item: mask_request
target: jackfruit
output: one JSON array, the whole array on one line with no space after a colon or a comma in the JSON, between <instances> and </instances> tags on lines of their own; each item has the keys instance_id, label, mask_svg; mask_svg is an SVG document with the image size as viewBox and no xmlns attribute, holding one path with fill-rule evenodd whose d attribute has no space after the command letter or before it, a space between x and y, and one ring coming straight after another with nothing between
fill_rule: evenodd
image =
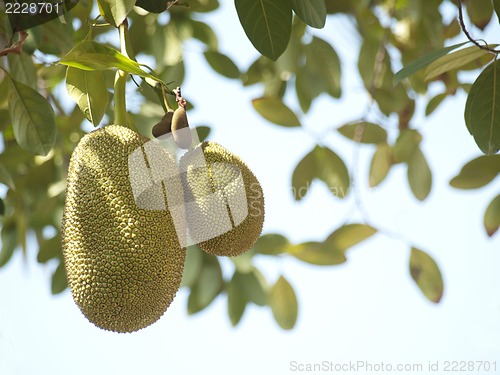
<instances>
[{"instance_id":1,"label":"jackfruit","mask_svg":"<svg viewBox=\"0 0 500 375\"><path fill-rule=\"evenodd\" d=\"M183 185L187 224L191 240L207 253L220 256L237 256L247 251L255 244L262 230L264 219L264 196L260 183L250 169L241 159L218 144L213 142L203 142L182 156L180 163L181 180Z\"/></svg>"},{"instance_id":2,"label":"jackfruit","mask_svg":"<svg viewBox=\"0 0 500 375\"><path fill-rule=\"evenodd\" d=\"M174 112L175 111L171 110L165 113L165 114L159 122L153 126L152 131L152 135L156 138L162 137L161 136L171 132L172 122Z\"/></svg>"},{"instance_id":3,"label":"jackfruit","mask_svg":"<svg viewBox=\"0 0 500 375\"><path fill-rule=\"evenodd\" d=\"M170 212L166 208L165 187L161 185L151 185L150 193L142 195L147 198L138 206L130 179L143 181L147 186L156 168L163 168L170 163L176 168L174 159L160 147L130 129L117 125L110 125L87 134L82 138L72 154L68 170L66 199L62 223L62 247L70 289L75 302L89 321L105 330L120 332L132 332L146 327L159 319L171 303L180 285L185 259L185 248L181 247ZM143 171L129 169L130 156L134 152L140 152L145 160ZM141 208L144 204L148 205L147 209Z\"/></svg>"},{"instance_id":4,"label":"jackfruit","mask_svg":"<svg viewBox=\"0 0 500 375\"><path fill-rule=\"evenodd\" d=\"M192 138L187 117L185 108L179 106L175 111L172 118L172 132L173 138L175 142L178 147L184 149L188 149L192 142Z\"/></svg>"}]
</instances>

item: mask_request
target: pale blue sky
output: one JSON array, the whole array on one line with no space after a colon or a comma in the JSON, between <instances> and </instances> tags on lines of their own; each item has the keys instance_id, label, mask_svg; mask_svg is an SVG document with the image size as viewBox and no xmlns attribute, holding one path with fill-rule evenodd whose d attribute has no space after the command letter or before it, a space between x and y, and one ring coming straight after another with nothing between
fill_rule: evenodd
<instances>
[{"instance_id":1,"label":"pale blue sky","mask_svg":"<svg viewBox=\"0 0 500 375\"><path fill-rule=\"evenodd\" d=\"M191 317L186 315L187 293L181 289L167 313L155 324L134 334L119 334L102 331L88 322L73 302L69 291L55 297L50 294L50 277L54 264L36 265L36 249L31 246L25 260L18 251L10 263L0 271L0 375L117 374L292 374L290 363L369 361L373 363L420 363L426 368L429 361L496 361L500 371L500 265L499 236L487 238L482 227L482 216L488 203L498 192L498 180L482 190L467 192L450 189L448 183L465 162L480 154L462 119L466 96L461 94L447 100L433 116L427 119L418 116L413 123L424 134L423 151L430 161L434 179L432 193L425 202L419 204L411 195L406 180L406 172L402 166L395 167L379 189L367 190L367 169L373 148L363 147L357 173L366 207L373 221L399 233L433 256L441 267L445 283L445 291L441 304L435 305L426 300L410 278L408 268L409 249L405 243L379 235L348 252L348 262L342 266L324 268L307 265L291 258L257 258L256 262L271 283L282 273L292 283L298 295L300 310L296 329L286 332L277 327L269 308L248 307L239 326L232 329L227 314L227 297L220 297L202 313ZM285 234L293 241L321 241L341 224L352 208L352 201L342 202L330 195L324 186L316 184L302 202L294 203L289 185L293 167L314 145L314 140L299 129L286 130L266 122L253 111L250 100L261 93L258 88L242 89L241 83L229 81L215 75L198 52L202 46L191 42L187 47L188 74L182 93L195 97L197 108L189 117L192 125L209 123L213 128L211 138L237 154L248 164L262 183L266 200L265 233L276 232ZM334 42L343 63L342 83L345 96L340 102L323 97L316 101L311 113L302 119L310 132L319 132L359 117L367 98L355 71L358 41L343 18L329 17L326 28L312 33ZM241 29L232 2L223 0L222 9L205 19L217 29L223 52L234 58L242 69L257 56ZM334 132L323 141L351 164L352 145ZM217 100L214 90L226 94L224 108ZM232 264L224 259L225 272L232 273ZM498 26L490 34L498 33Z\"/></svg>"}]
</instances>

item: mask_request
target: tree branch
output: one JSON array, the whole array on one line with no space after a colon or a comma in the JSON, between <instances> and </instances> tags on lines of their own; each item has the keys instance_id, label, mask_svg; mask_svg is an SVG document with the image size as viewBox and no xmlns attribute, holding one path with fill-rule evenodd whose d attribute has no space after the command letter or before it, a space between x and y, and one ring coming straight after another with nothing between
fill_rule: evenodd
<instances>
[{"instance_id":1,"label":"tree branch","mask_svg":"<svg viewBox=\"0 0 500 375\"><path fill-rule=\"evenodd\" d=\"M491 48L486 45L482 45L475 40L470 34L467 29L464 20L462 6L462 1L458 0L458 5L457 3L459 15L458 17L459 23L463 33L464 33L470 42L471 42L479 48L490 52L495 54L499 54L500 52L500 51Z\"/></svg>"},{"instance_id":2,"label":"tree branch","mask_svg":"<svg viewBox=\"0 0 500 375\"><path fill-rule=\"evenodd\" d=\"M8 55L10 53L15 53L19 55L22 51L22 47L28 36L28 33L25 31L20 31L19 34L20 36L18 41L9 47L6 48L0 51L0 57Z\"/></svg>"}]
</instances>

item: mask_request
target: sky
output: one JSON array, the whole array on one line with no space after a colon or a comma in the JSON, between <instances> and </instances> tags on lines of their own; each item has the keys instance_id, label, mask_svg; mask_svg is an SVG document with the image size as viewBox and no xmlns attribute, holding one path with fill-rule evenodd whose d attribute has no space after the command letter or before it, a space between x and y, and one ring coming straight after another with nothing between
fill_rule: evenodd
<instances>
[{"instance_id":1,"label":"sky","mask_svg":"<svg viewBox=\"0 0 500 375\"><path fill-rule=\"evenodd\" d=\"M429 118L417 117L412 124L424 134L422 149L430 162L434 180L432 192L426 201L420 203L411 195L403 166L396 166L382 185L374 190L366 188L369 161L374 149L370 146L362 147L356 173L365 207L372 221L399 235L404 241L379 234L348 252L346 264L333 267L312 266L291 258L256 258L256 263L271 284L282 274L293 284L299 301L299 317L294 330L284 331L275 323L269 308L249 306L239 326L232 328L227 315L227 297L219 297L202 313L188 317L186 310L188 293L181 289L165 315L154 325L133 334L117 334L98 329L86 320L75 305L68 290L57 296L50 295L50 276L56 264L40 265L36 263L36 246L31 246L25 259L18 253L0 272L0 375L109 374L277 374L314 373L298 370L307 364L422 365L422 370L407 373L436 373L428 370L429 363L437 364L442 371L447 361L487 361L500 372L500 271L499 235L488 239L481 225L486 204L498 193L498 180L481 190L465 191L451 189L448 183L466 162L481 154L464 125L463 112L466 97L461 94L449 99ZM252 109L251 100L261 94L258 88L243 89L239 82L226 80L212 72L200 54L202 45L190 42L186 47L188 74L183 89L184 96L192 94L196 101L196 110L189 114L191 125L208 124L213 128L211 138L242 158L261 181L266 201L265 233L283 233L293 242L321 241L353 214L353 196L346 202L334 198L322 184L314 184L305 198L299 203L294 202L290 185L293 167L316 144L311 134L318 134L358 118L368 99L355 70L359 42L345 18L329 17L326 28L311 33L333 42L342 60L344 99L338 100L322 97L316 101L310 113L301 119L308 131L284 129L266 122ZM203 19L218 31L221 51L232 57L242 69L258 56L241 28L232 2L223 1L221 9ZM426 300L409 275L408 262L411 244L432 255L443 272L445 291L441 303L435 305ZM353 146L338 134L332 132L321 140L352 165ZM226 258L222 261L226 276L232 273L232 264ZM498 28L492 28L488 35L498 34ZM223 95L224 101L214 94L214 90ZM297 109L296 103L290 99L289 104Z\"/></svg>"}]
</instances>

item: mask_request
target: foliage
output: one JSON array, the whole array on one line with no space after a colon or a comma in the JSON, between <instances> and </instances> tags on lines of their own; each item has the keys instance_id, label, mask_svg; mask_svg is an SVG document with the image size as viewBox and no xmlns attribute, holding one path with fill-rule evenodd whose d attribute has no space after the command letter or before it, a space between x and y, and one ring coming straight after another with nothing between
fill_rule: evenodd
<instances>
[{"instance_id":1,"label":"foliage","mask_svg":"<svg viewBox=\"0 0 500 375\"><path fill-rule=\"evenodd\" d=\"M2 217L0 266L5 265L17 249L26 251L26 236L34 235L39 246L38 261L58 263L52 278L52 293L62 292L67 287L62 262L59 230L64 194L67 164L73 149L83 133L80 125L87 120L97 127L103 122L124 121L119 117L120 79L129 74L143 80L137 93L143 97L142 109L126 116L129 126L147 135L166 109L171 91L165 82L182 85L186 69L182 47L187 40L196 39L206 47L204 57L211 68L223 77L240 81L244 87L259 85L263 93L252 101L255 110L266 120L284 128L298 128L318 97L340 98L346 88L341 86L342 64L333 44L321 38L321 31L310 34L310 28L319 29L338 17L346 17L354 26L361 41L357 69L372 103L362 118L355 118L347 124L338 124L337 131L352 142L354 147L372 147L374 151L370 164L369 185L376 186L383 182L394 165L406 164L409 187L415 198L423 202L432 190L432 170L420 146L425 140L412 123L416 100L427 101L426 115L430 115L449 97L461 91L468 92L464 128L456 131L469 131L484 154L466 164L450 184L456 189L477 189L491 182L500 172L500 116L499 78L496 45L474 41L465 28L467 20L480 30L500 18L499 1L469 0L464 3L468 20L462 15L462 2L401 0L235 0L234 4L242 27L259 55L243 72L218 46L217 36L209 25L201 21L204 13L217 12L219 0L154 1L149 0L82 0L65 16L66 24L57 19L28 30L28 35L12 32L5 14L0 12L0 78L0 127L3 137L3 150L0 156L0 182L6 186L6 192L0 201L0 213ZM326 267L345 263L350 248L378 233L387 235L391 233L366 218L364 223L344 223L323 240L294 244L279 233L264 233L249 253L232 259L234 266L231 277L225 277L219 260L192 247L188 251L182 287L189 288L188 313L193 314L205 309L220 294L227 294L229 319L234 326L240 321L248 303L270 307L277 322L284 329L292 329L298 316L298 302L290 282L283 275L271 284L253 264L256 257L291 257L309 264ZM319 144L300 159L291 178L295 200L301 201L314 179L325 183L335 198L349 198L355 188L353 172L333 149ZM408 243L409 273L429 301L439 303L444 288L440 270L430 255ZM495 196L486 210L484 221L486 233L492 237L500 225L500 198ZM62 83L66 84L68 95L76 104L69 110L62 106L54 90ZM460 71L483 69L474 83L463 81ZM135 54L154 58L154 70L136 61ZM447 21L440 11L444 4L461 17ZM120 42L120 51L114 45L95 41L102 34ZM441 88L441 92L428 100L424 98L432 87ZM121 70L114 87L110 71ZM296 98L300 108L293 108L291 98ZM388 137L388 131L397 132L397 138ZM202 126L203 138L210 130ZM48 236L46 227L55 228ZM109 105L112 101L115 108L115 115ZM166 13L168 22L160 21ZM101 17L92 19L100 11Z\"/></svg>"}]
</instances>

